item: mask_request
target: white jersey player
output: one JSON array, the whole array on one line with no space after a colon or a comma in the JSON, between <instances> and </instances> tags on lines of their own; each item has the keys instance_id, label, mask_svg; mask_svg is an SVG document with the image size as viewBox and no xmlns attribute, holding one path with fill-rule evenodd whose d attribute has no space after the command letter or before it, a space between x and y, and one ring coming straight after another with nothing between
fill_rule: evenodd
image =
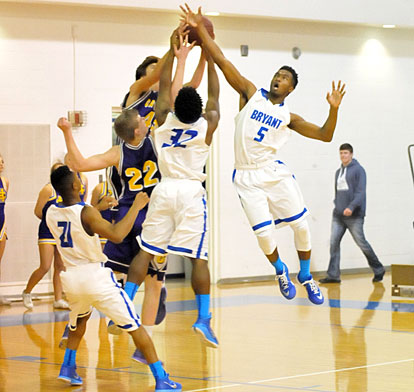
<instances>
[{"instance_id":1,"label":"white jersey player","mask_svg":"<svg viewBox=\"0 0 414 392\"><path fill-rule=\"evenodd\" d=\"M141 250L130 266L126 288L135 290L145 277L143 272L153 255L163 255L167 253L173 253L189 257L193 263L192 282L198 306L198 318L192 328L200 334L206 344L212 347L218 347L218 341L210 326L210 279L207 261L208 238L206 193L202 183L206 177L203 171L207 158L213 134L218 125L219 115L218 101L219 89L218 79L212 59L208 59L208 100L204 114L202 114L202 101L195 88L185 87L180 90L174 102L174 113L171 113L171 72L175 51L178 44L187 45L186 39L176 33L171 36L171 47L161 75L159 95L156 110L156 118L160 127L153 132L158 156L158 163L161 174L161 181L153 191L141 234L138 238Z\"/></svg>"},{"instance_id":2,"label":"white jersey player","mask_svg":"<svg viewBox=\"0 0 414 392\"><path fill-rule=\"evenodd\" d=\"M327 94L327 99L330 106L329 116L322 127L308 122L296 114L290 113L284 100L295 88L298 80L296 72L289 66L282 66L272 78L269 90L258 90L252 82L243 77L230 61L226 59L219 47L209 35L202 21L201 7L195 15L187 5L181 8L185 15L186 23L195 28L206 49L223 72L228 82L240 95L240 112L236 118L235 147L236 164L233 180L243 207L262 250L275 269L281 292L285 298L292 299L296 294L296 290L288 275L288 268L280 259L275 238L275 228L288 223L294 231L295 244L300 261L299 282L306 287L309 299L316 304L323 304L323 295L314 281L310 272L311 246L309 228L305 219L306 212L301 193L295 179L284 164L277 160L277 151L287 141L291 129L306 137L331 142L336 125L338 109L345 91L340 81L336 87L332 83L332 92Z\"/></svg>"},{"instance_id":3,"label":"white jersey player","mask_svg":"<svg viewBox=\"0 0 414 392\"><path fill-rule=\"evenodd\" d=\"M61 196L63 200L62 205L54 205L49 208L46 215L46 222L55 240L63 261L65 269L61 274L62 283L71 309L69 325L70 330L64 359L58 378L73 385L82 385L83 381L76 371L76 353L80 342L86 330L86 323L91 313L93 306L108 316L124 329L130 333L137 347L141 349L151 369L156 381L156 390L170 390L181 391L181 385L170 380L168 374L164 371L162 363L158 359L151 339L141 326L133 304L127 295L117 282L111 269L103 266L106 258L101 249L99 234L115 242L121 242L131 229L138 213L148 202L149 198L143 191L138 194L126 216L116 224L112 224L102 218L98 210L81 202L79 194L81 183L77 175L66 166L61 166L51 173L51 182L54 188Z\"/></svg>"}]
</instances>

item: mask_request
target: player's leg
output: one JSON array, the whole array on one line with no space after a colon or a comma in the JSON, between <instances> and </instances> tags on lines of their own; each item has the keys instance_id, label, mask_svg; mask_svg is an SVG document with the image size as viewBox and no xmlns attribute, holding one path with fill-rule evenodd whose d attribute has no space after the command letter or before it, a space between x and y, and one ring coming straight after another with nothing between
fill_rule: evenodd
<instances>
[{"instance_id":1,"label":"player's leg","mask_svg":"<svg viewBox=\"0 0 414 392\"><path fill-rule=\"evenodd\" d=\"M54 267L53 276L54 298L55 298L54 303L54 308L59 309L68 309L69 307L68 303L62 298L63 291L60 277L60 273L63 269L63 262L59 253L55 245L54 256Z\"/></svg>"},{"instance_id":2,"label":"player's leg","mask_svg":"<svg viewBox=\"0 0 414 392\"><path fill-rule=\"evenodd\" d=\"M191 283L196 299L198 311L198 317L193 326L194 331L200 334L206 344L212 347L216 348L219 343L211 327L210 296L210 274L208 266L208 243L209 239L208 226L208 218L206 191L200 184L193 181L183 181L178 186L176 194L176 203L175 216L176 228L172 236L168 245L168 250L173 253L179 254L189 257L192 263Z\"/></svg>"},{"instance_id":3,"label":"player's leg","mask_svg":"<svg viewBox=\"0 0 414 392\"><path fill-rule=\"evenodd\" d=\"M127 282L125 286L125 290L132 300L131 293L134 294L147 275L148 269L154 256L166 256L167 252L167 246L174 230L175 225L171 213L174 203L173 199L168 191L169 185L162 182L157 186L152 193L145 220L142 225L142 233L136 237L140 250L133 259L129 268Z\"/></svg>"},{"instance_id":4,"label":"player's leg","mask_svg":"<svg viewBox=\"0 0 414 392\"><path fill-rule=\"evenodd\" d=\"M332 217L330 244L330 257L329 264L327 272L327 277L320 280L321 283L340 283L340 244L344 234L345 234L347 228L344 223L342 218L334 215Z\"/></svg>"},{"instance_id":5,"label":"player's leg","mask_svg":"<svg viewBox=\"0 0 414 392\"><path fill-rule=\"evenodd\" d=\"M385 273L385 268L379 260L373 249L366 239L363 228L364 218L360 217L351 217L346 219L348 228L354 240L365 256L371 269L373 270L374 274L374 281L381 281Z\"/></svg>"},{"instance_id":6,"label":"player's leg","mask_svg":"<svg viewBox=\"0 0 414 392\"><path fill-rule=\"evenodd\" d=\"M258 170L237 170L234 174L234 185L239 197L243 209L247 217L261 249L271 264L275 268L276 276L276 281L278 282L281 294L287 299L295 298L296 292L295 285L291 282L287 265L281 259L277 248L274 216L274 211L272 211L272 196L274 199L273 204L278 205L279 200L274 194L276 193L270 185L279 183L275 178L275 172L271 167L270 172L265 168Z\"/></svg>"},{"instance_id":7,"label":"player's leg","mask_svg":"<svg viewBox=\"0 0 414 392\"><path fill-rule=\"evenodd\" d=\"M311 243L309 226L305 218L291 222L291 227L294 233L294 241L300 263L300 270L297 277L298 281L306 288L309 300L315 304L321 304L324 302L324 298L310 271L311 253Z\"/></svg>"},{"instance_id":8,"label":"player's leg","mask_svg":"<svg viewBox=\"0 0 414 392\"><path fill-rule=\"evenodd\" d=\"M300 263L300 268L298 276L298 281L306 288L309 300L315 304L322 304L324 300L322 293L313 278L310 272L311 254L311 239L309 226L305 218L308 214L300 188L294 176L286 166L280 162L276 162L277 166L277 181L271 189L270 197L271 201L270 203L275 222L276 227L286 224L290 225L294 233L294 240Z\"/></svg>"},{"instance_id":9,"label":"player's leg","mask_svg":"<svg viewBox=\"0 0 414 392\"><path fill-rule=\"evenodd\" d=\"M6 236L4 233L3 238L0 239L0 270L1 268L1 264L2 256L3 256L6 244ZM0 305L10 305L11 303L8 299L2 296L0 296Z\"/></svg>"},{"instance_id":10,"label":"player's leg","mask_svg":"<svg viewBox=\"0 0 414 392\"><path fill-rule=\"evenodd\" d=\"M169 376L164 369L162 362L158 358L151 338L143 327L142 324L140 327L132 331L128 331L133 339L134 342L137 349L142 352L149 366L154 377L156 382L155 391L158 392L172 390L181 392L182 388L181 384L175 382L170 379Z\"/></svg>"},{"instance_id":11,"label":"player's leg","mask_svg":"<svg viewBox=\"0 0 414 392\"><path fill-rule=\"evenodd\" d=\"M154 255L144 250L142 248L138 253L133 259L129 268L128 272L127 281L124 288L130 299L133 300L137 291L139 287L145 279L147 275L148 268L151 261Z\"/></svg>"},{"instance_id":12,"label":"player's leg","mask_svg":"<svg viewBox=\"0 0 414 392\"><path fill-rule=\"evenodd\" d=\"M83 382L81 377L77 374L76 369L76 356L79 345L81 340L85 333L86 329L87 322L90 316L90 313L83 317L78 317L76 323L76 329L70 329L68 334L67 345L65 352L64 359L60 369L60 372L58 378L75 386L78 385L82 385Z\"/></svg>"},{"instance_id":13,"label":"player's leg","mask_svg":"<svg viewBox=\"0 0 414 392\"><path fill-rule=\"evenodd\" d=\"M0 264L1 266L1 261L5 250L6 242L6 236L2 236L4 237L0 240Z\"/></svg>"},{"instance_id":14,"label":"player's leg","mask_svg":"<svg viewBox=\"0 0 414 392\"><path fill-rule=\"evenodd\" d=\"M38 244L40 259L40 265L31 275L27 283L26 288L22 291L23 302L24 306L28 309L33 309L33 304L31 296L31 292L36 285L45 275L50 269L53 260L54 254L55 245L48 243L40 243Z\"/></svg>"},{"instance_id":15,"label":"player's leg","mask_svg":"<svg viewBox=\"0 0 414 392\"><path fill-rule=\"evenodd\" d=\"M154 275L147 274L147 275L144 281L145 285L145 290L141 316L142 326L146 331L149 337L152 338L153 330L155 323L158 311L160 299L161 295L160 296L162 285L162 280L158 280L156 272ZM134 353L132 357L133 360L146 364L147 364L147 361L143 354L141 350L137 348Z\"/></svg>"},{"instance_id":16,"label":"player's leg","mask_svg":"<svg viewBox=\"0 0 414 392\"><path fill-rule=\"evenodd\" d=\"M211 347L216 348L218 347L219 343L211 327L211 319L212 315L210 311L210 274L208 266L208 261L204 259L198 259L190 258L192 265L191 284L196 298L198 313L198 317L193 326L194 331L200 334L206 344Z\"/></svg>"},{"instance_id":17,"label":"player's leg","mask_svg":"<svg viewBox=\"0 0 414 392\"><path fill-rule=\"evenodd\" d=\"M143 354L150 367L156 381L156 391L172 390L181 391L181 385L170 380L168 375L165 371L161 362L158 358L152 341L144 328L140 325L139 318L135 311L133 303L116 281L113 272L107 268L102 268L102 271L96 271L96 276L99 280L100 290L99 294L94 302L94 306L109 317L124 330L131 334L136 346Z\"/></svg>"}]
</instances>

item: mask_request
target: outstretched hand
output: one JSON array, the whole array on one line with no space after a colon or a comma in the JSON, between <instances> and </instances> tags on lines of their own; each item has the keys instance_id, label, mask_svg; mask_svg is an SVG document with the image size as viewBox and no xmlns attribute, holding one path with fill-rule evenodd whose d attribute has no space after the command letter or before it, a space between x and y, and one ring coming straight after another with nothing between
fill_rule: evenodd
<instances>
[{"instance_id":1,"label":"outstretched hand","mask_svg":"<svg viewBox=\"0 0 414 392\"><path fill-rule=\"evenodd\" d=\"M174 53L175 57L177 57L177 59L181 59L185 60L187 58L188 54L194 46L196 42L194 40L190 45L188 42L188 32L184 31L186 25L182 28L180 24L180 26L177 30L178 34L179 47L175 44L173 45Z\"/></svg>"},{"instance_id":2,"label":"outstretched hand","mask_svg":"<svg viewBox=\"0 0 414 392\"><path fill-rule=\"evenodd\" d=\"M334 108L338 108L341 103L342 99L346 92L345 89L345 84L342 84L340 80L338 83L336 88L334 80L332 83L332 90L330 94L328 91L326 98L329 104Z\"/></svg>"},{"instance_id":3,"label":"outstretched hand","mask_svg":"<svg viewBox=\"0 0 414 392\"><path fill-rule=\"evenodd\" d=\"M187 3L185 3L185 6L180 5L180 9L182 10L183 14L181 17L183 22L184 21L191 26L195 28L200 24L202 24L203 19L202 18L201 9L201 5L198 9L198 13L196 14L191 10Z\"/></svg>"},{"instance_id":4,"label":"outstretched hand","mask_svg":"<svg viewBox=\"0 0 414 392\"><path fill-rule=\"evenodd\" d=\"M96 206L96 208L100 211L104 211L110 208L114 207L118 205L118 202L114 197L107 195L105 196L104 196Z\"/></svg>"},{"instance_id":5,"label":"outstretched hand","mask_svg":"<svg viewBox=\"0 0 414 392\"><path fill-rule=\"evenodd\" d=\"M72 128L72 126L70 122L69 122L67 118L64 117L60 117L62 118L59 118L57 125L64 133L66 132L70 132Z\"/></svg>"}]
</instances>

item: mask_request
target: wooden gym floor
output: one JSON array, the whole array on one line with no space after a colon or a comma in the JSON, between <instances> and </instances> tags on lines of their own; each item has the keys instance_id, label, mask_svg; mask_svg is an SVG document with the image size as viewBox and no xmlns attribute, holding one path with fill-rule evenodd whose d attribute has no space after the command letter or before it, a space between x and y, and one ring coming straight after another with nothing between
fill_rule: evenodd
<instances>
[{"instance_id":1,"label":"wooden gym floor","mask_svg":"<svg viewBox=\"0 0 414 392\"><path fill-rule=\"evenodd\" d=\"M288 301L282 298L274 282L212 286L214 329L221 344L217 350L204 347L190 328L196 317L195 303L189 282L182 280L168 281L167 320L154 331L154 342L159 355L173 379L183 384L183 391L255 392L264 391L309 391L326 392L339 391L412 392L414 388L414 298L391 298L391 277L388 272L383 283L372 284L370 275L345 276L341 284L322 286L325 297L325 305L315 306L308 301L304 289L297 285L298 293L294 300ZM34 301L34 311L26 311L21 302L0 307L0 391L25 391L154 391L154 384L149 368L130 359L134 349L132 341L126 333L119 336L108 336L105 321L96 311L89 322L87 332L77 354L78 373L85 379L83 387L71 387L56 379L64 352L57 347L67 319L67 311L53 311L51 300ZM142 299L140 294L136 298L137 310Z\"/></svg>"}]
</instances>

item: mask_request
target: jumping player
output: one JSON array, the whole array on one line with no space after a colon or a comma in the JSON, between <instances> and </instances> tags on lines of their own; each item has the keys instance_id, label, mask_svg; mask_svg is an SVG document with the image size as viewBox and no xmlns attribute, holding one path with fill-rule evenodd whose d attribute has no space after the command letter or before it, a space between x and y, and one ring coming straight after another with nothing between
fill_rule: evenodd
<instances>
[{"instance_id":1,"label":"jumping player","mask_svg":"<svg viewBox=\"0 0 414 392\"><path fill-rule=\"evenodd\" d=\"M46 222L55 239L64 263L65 269L61 274L62 282L70 304L71 310L69 317L70 330L64 358L58 378L73 385L82 385L83 381L76 371L76 353L86 329L86 324L92 311L92 306L106 314L125 330L131 334L135 344L144 353L156 381L155 392L169 390L181 391L181 385L170 380L161 363L158 359L151 339L140 325L134 306L122 289L117 283L110 268L103 267L106 257L102 252L98 234L115 242L120 242L126 234L130 231L138 213L148 203L148 197L144 192L140 192L133 202L129 211L122 220L115 224L110 223L103 219L97 210L81 201L79 194L81 186L79 178L66 166L61 166L51 173L51 182L54 188L62 197L62 205L51 205L46 214Z\"/></svg>"},{"instance_id":2,"label":"jumping player","mask_svg":"<svg viewBox=\"0 0 414 392\"><path fill-rule=\"evenodd\" d=\"M162 256L171 253L182 255L190 258L193 265L191 281L198 305L198 318L193 327L195 331L200 333L206 343L214 348L219 344L210 325L211 316L210 309L210 278L207 260L208 240L206 192L202 184L206 177L203 171L208 155L211 142L219 120L219 83L212 59L208 59L208 98L205 114L202 114L202 100L194 88L184 87L179 91L174 103L174 113L172 112L170 96L172 67L174 56L174 49L183 40L183 36L176 30L171 36L170 49L163 68L160 81L160 90L156 110L156 119L160 127L154 131L155 142L162 179L153 192L141 235L137 237L141 250L131 264L125 289L132 300L139 286L144 280L148 266L154 255ZM133 124L136 120L130 112L124 111L114 124L126 122ZM184 37L184 46L188 38Z\"/></svg>"},{"instance_id":3,"label":"jumping player","mask_svg":"<svg viewBox=\"0 0 414 392\"><path fill-rule=\"evenodd\" d=\"M345 85L332 83L332 91L325 96L330 106L328 118L322 127L308 122L298 115L290 112L285 101L286 97L295 89L298 81L297 73L290 66L283 66L276 72L271 81L269 90L259 89L250 81L243 77L231 62L227 60L218 46L211 38L202 22L201 6L195 15L187 5L182 8L186 22L195 28L204 45L224 74L228 82L240 95L240 111L235 120L235 170L233 176L234 184L244 210L262 250L276 271L276 275L282 295L289 300L296 296L296 289L289 277L287 266L280 259L275 238L275 229L287 224L293 229L295 244L300 261L300 271L297 279L306 288L310 301L316 304L322 304L324 299L310 272L311 243L309 228L305 218L308 213L299 187L294 177L284 163L278 160L277 151L285 144L293 130L306 137L327 142L331 141L336 125L339 106L345 93Z\"/></svg>"}]
</instances>

